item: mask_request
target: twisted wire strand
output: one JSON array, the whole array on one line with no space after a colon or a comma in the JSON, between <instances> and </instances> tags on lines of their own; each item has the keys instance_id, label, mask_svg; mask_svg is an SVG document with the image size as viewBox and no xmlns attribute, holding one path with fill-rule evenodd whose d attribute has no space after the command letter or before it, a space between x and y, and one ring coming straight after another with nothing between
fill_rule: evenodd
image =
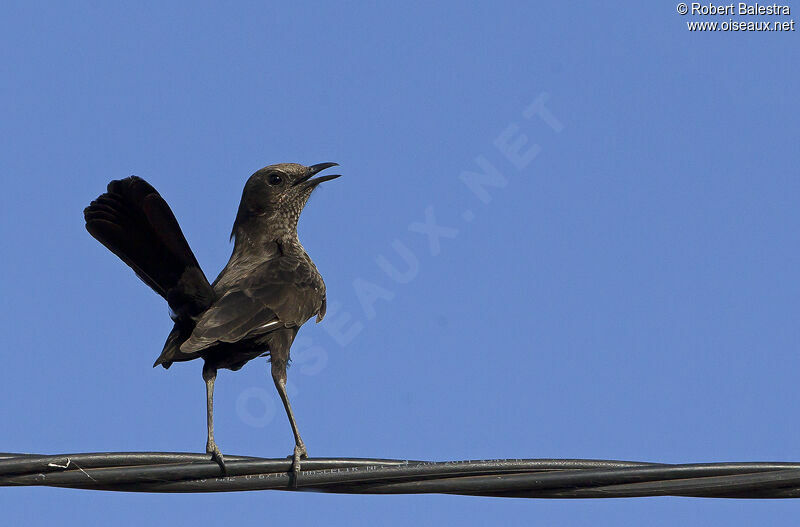
<instances>
[{"instance_id":1,"label":"twisted wire strand","mask_svg":"<svg viewBox=\"0 0 800 527\"><path fill-rule=\"evenodd\" d=\"M0 486L43 486L127 492L224 492L254 490L274 490L358 494L411 494L432 493L521 498L596 498L662 496L679 496L721 498L800 498L800 462L752 462L667 464L606 460L570 459L518 459L436 462L388 459L342 458L312 458L302 462L301 471L295 482L290 481L291 460L226 455L227 474L222 476L218 465L206 454L155 452L108 452L52 455L0 453Z\"/></svg>"}]
</instances>

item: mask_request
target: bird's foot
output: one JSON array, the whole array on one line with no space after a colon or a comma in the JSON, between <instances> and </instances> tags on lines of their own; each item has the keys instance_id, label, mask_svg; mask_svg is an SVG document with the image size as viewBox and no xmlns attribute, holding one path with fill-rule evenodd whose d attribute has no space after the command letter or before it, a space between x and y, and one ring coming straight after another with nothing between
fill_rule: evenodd
<instances>
[{"instance_id":1,"label":"bird's foot","mask_svg":"<svg viewBox=\"0 0 800 527\"><path fill-rule=\"evenodd\" d=\"M212 441L207 444L206 450L212 457L212 461L215 461L220 467L223 476L227 474L227 471L223 456L221 452L215 443Z\"/></svg>"},{"instance_id":2,"label":"bird's foot","mask_svg":"<svg viewBox=\"0 0 800 527\"><path fill-rule=\"evenodd\" d=\"M305 446L302 442L296 445L292 457L292 465L290 475L290 487L297 488L297 481L300 471L300 463L301 459L308 459L308 454Z\"/></svg>"}]
</instances>

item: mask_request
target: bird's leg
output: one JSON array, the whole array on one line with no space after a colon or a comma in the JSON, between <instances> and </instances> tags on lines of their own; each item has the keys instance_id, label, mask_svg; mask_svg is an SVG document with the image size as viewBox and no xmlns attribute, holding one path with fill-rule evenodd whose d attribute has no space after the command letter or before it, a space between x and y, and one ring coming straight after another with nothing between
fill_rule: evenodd
<instances>
[{"instance_id":1,"label":"bird's leg","mask_svg":"<svg viewBox=\"0 0 800 527\"><path fill-rule=\"evenodd\" d=\"M207 404L207 432L208 432L206 449L207 453L212 454L212 460L216 461L225 475L226 469L223 456L214 441L213 428L213 399L214 385L217 372L216 368L212 367L206 362L203 367L202 374L206 384Z\"/></svg>"},{"instance_id":2,"label":"bird's leg","mask_svg":"<svg viewBox=\"0 0 800 527\"><path fill-rule=\"evenodd\" d=\"M273 357L272 359L271 370L273 379L286 411L294 436L296 444L294 448L292 470L292 486L296 487L297 483L297 479L300 469L300 460L308 457L306 448L301 438L291 407L286 389L286 362Z\"/></svg>"}]
</instances>

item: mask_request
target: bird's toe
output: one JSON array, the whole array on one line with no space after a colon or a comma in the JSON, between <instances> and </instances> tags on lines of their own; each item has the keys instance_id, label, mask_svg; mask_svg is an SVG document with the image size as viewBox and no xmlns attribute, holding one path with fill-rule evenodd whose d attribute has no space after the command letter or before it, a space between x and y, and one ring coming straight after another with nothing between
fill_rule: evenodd
<instances>
[{"instance_id":1,"label":"bird's toe","mask_svg":"<svg viewBox=\"0 0 800 527\"><path fill-rule=\"evenodd\" d=\"M292 460L292 465L290 475L290 486L293 488L297 488L298 484L297 483L301 468L301 459L307 459L308 455L305 446L301 444L296 446L293 453L290 457Z\"/></svg>"},{"instance_id":2,"label":"bird's toe","mask_svg":"<svg viewBox=\"0 0 800 527\"><path fill-rule=\"evenodd\" d=\"M211 443L207 445L207 453L211 454L212 461L215 461L219 466L221 470L223 475L227 475L227 469L225 464L223 455L215 443Z\"/></svg>"}]
</instances>

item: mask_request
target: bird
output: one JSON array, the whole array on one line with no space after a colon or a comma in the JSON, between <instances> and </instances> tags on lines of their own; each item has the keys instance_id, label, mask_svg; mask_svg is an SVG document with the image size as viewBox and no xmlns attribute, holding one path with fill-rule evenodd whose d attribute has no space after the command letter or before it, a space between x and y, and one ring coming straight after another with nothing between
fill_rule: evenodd
<instances>
[{"instance_id":1,"label":"bird","mask_svg":"<svg viewBox=\"0 0 800 527\"><path fill-rule=\"evenodd\" d=\"M214 440L213 409L214 384L219 369L238 370L251 360L263 356L268 357L272 378L286 412L295 440L290 476L296 482L302 460L309 456L299 432L286 389L287 367L290 361L290 348L301 326L313 317L319 322L323 320L327 306L325 283L298 238L297 228L299 217L313 191L322 183L338 178L340 174L314 176L338 163L327 162L306 166L295 163L283 163L267 166L253 173L245 184L230 237L234 245L230 259L213 283L209 283L168 204L151 184L136 176L110 181L107 190L84 209L85 227L89 233L130 267L142 281L167 301L174 325L154 366L169 368L173 363L203 359L202 374L206 387L207 433L206 451L219 466L223 475L227 473L224 457Z\"/></svg>"}]
</instances>

